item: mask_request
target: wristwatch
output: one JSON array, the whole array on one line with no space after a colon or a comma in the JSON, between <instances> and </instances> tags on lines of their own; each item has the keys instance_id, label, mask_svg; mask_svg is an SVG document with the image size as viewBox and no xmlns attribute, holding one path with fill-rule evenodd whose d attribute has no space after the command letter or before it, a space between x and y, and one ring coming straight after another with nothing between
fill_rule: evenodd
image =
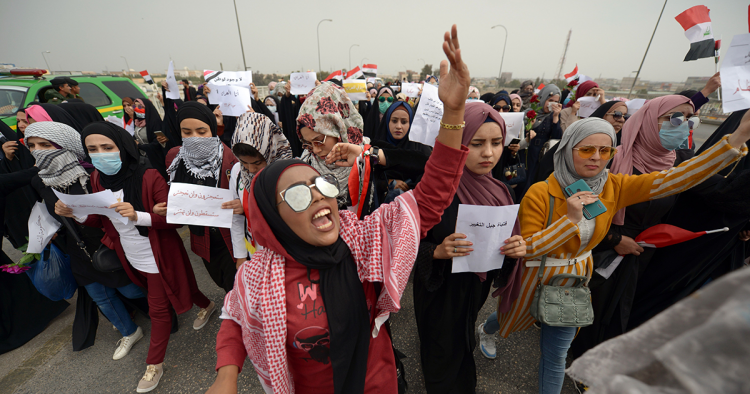
<instances>
[{"instance_id":1,"label":"wristwatch","mask_svg":"<svg viewBox=\"0 0 750 394\"><path fill-rule=\"evenodd\" d=\"M371 153L369 154L371 158L371 162L374 166L375 165L379 164L379 153L380 149L377 147L373 146L372 149Z\"/></svg>"}]
</instances>

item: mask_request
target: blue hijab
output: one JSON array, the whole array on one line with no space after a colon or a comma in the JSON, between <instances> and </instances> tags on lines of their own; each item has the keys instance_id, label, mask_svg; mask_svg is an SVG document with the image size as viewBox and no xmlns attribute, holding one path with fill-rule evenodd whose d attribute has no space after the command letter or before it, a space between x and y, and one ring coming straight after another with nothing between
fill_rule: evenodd
<instances>
[{"instance_id":1,"label":"blue hijab","mask_svg":"<svg viewBox=\"0 0 750 394\"><path fill-rule=\"evenodd\" d=\"M382 140L384 136L386 141L396 147L400 147L409 141L409 135L414 115L412 108L408 103L401 101L396 101L386 111L381 122L381 128L382 132L379 134ZM409 128L403 138L399 140L395 139L392 135L389 126L391 117L394 111L400 107L403 107L409 115Z\"/></svg>"}]
</instances>

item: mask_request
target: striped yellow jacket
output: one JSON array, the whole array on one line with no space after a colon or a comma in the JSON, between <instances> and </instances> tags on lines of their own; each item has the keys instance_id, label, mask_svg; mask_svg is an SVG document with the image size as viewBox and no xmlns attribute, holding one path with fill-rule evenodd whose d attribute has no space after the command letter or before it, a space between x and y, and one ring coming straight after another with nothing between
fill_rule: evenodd
<instances>
[{"instance_id":1,"label":"striped yellow jacket","mask_svg":"<svg viewBox=\"0 0 750 394\"><path fill-rule=\"evenodd\" d=\"M702 154L684 162L679 166L665 171L639 175L610 174L599 197L608 211L596 217L594 233L588 245L582 248L579 227L567 218L567 199L553 173L547 181L533 184L521 202L519 215L522 235L527 243L526 259L537 260L546 253L551 258L569 259L581 255L594 248L606 235L616 212L622 208L645 201L661 198L684 191L700 183L746 154L748 149L744 145L742 150L731 148L726 137ZM505 338L511 333L529 328L534 321L528 311L537 283L538 267L526 267L523 276L521 292L518 299L514 302L510 312L499 315L500 333ZM546 267L543 278L545 285L554 274L569 273L591 276L594 261L590 257L573 265L557 267ZM550 194L555 197L551 225L547 227ZM572 285L571 281L562 284Z\"/></svg>"}]
</instances>

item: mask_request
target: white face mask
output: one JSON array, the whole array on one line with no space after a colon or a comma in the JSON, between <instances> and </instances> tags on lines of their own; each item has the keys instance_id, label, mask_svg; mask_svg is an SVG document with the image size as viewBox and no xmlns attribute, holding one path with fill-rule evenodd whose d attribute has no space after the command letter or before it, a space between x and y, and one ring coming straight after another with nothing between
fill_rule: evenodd
<instances>
[{"instance_id":1,"label":"white face mask","mask_svg":"<svg viewBox=\"0 0 750 394\"><path fill-rule=\"evenodd\" d=\"M276 106L274 105L272 106L267 106L267 108L268 108L270 112L275 113L276 113Z\"/></svg>"}]
</instances>

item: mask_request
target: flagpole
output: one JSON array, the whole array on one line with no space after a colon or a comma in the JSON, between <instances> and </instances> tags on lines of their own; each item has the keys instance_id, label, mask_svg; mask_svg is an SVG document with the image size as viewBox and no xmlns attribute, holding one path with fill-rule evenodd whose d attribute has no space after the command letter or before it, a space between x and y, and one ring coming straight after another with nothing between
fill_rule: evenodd
<instances>
[{"instance_id":1,"label":"flagpole","mask_svg":"<svg viewBox=\"0 0 750 394\"><path fill-rule=\"evenodd\" d=\"M645 53L634 80L627 98L630 99L632 92L637 81L642 67L649 49L652 42L662 16L668 0L665 0L664 4L658 19L650 40Z\"/></svg>"},{"instance_id":2,"label":"flagpole","mask_svg":"<svg viewBox=\"0 0 750 394\"><path fill-rule=\"evenodd\" d=\"M720 53L720 49L716 50L715 51L715 73L719 72L718 62L719 62ZM718 100L721 101L721 96L720 89L721 91L721 86L717 87L717 92ZM721 42L723 35L720 38L719 42Z\"/></svg>"},{"instance_id":3,"label":"flagpole","mask_svg":"<svg viewBox=\"0 0 750 394\"><path fill-rule=\"evenodd\" d=\"M705 234L709 234L716 233L725 232L729 231L729 228L727 227L723 227L725 228L714 230L706 231Z\"/></svg>"}]
</instances>

